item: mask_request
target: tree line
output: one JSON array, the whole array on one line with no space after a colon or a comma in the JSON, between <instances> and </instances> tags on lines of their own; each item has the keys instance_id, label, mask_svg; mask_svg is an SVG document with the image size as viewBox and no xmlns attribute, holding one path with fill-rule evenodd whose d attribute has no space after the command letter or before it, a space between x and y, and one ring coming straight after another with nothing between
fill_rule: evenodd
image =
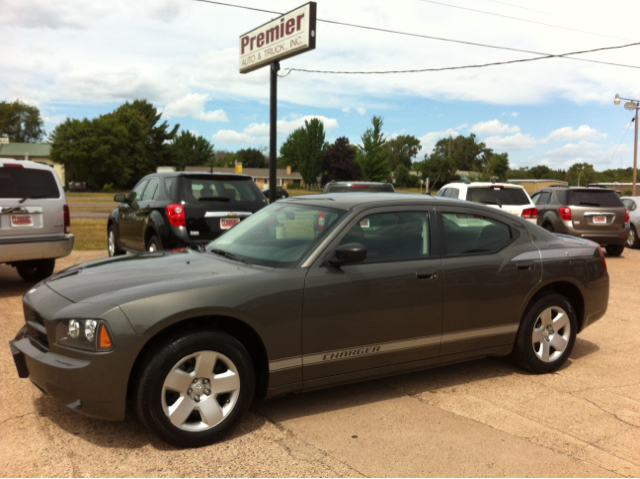
<instances>
[{"instance_id":1,"label":"tree line","mask_svg":"<svg viewBox=\"0 0 640 479\"><path fill-rule=\"evenodd\" d=\"M362 134L358 144L352 144L345 136L328 143L323 123L318 119L306 120L304 126L290 133L280 149L277 161L279 169L288 166L300 173L306 185L325 184L330 181L394 181L397 187L416 187L419 181L429 178L431 185L437 187L460 178L459 174L467 175L469 179L554 179L582 185L599 182L631 182L632 169L609 169L598 173L590 163L576 163L566 170L552 169L545 165L510 169L508 153L496 153L473 134L439 139L431 152L426 153L420 161L416 159L422 148L420 140L412 135L384 136L382 116L373 116L370 127ZM93 119L68 119L54 128L48 136L51 147L51 160L64 165L68 181L85 181L90 190L115 189L129 189L143 176L155 171L158 166L173 166L179 171L191 166L231 167L236 162L242 162L245 168L264 168L270 165L266 147L241 149L234 152L223 150L215 151L211 142L187 130L180 131L180 125L169 126L155 106L145 99L122 104L112 112ZM0 136L8 137L12 142L40 142L46 135L38 107L26 105L18 100L13 102L0 102Z\"/></svg>"}]
</instances>

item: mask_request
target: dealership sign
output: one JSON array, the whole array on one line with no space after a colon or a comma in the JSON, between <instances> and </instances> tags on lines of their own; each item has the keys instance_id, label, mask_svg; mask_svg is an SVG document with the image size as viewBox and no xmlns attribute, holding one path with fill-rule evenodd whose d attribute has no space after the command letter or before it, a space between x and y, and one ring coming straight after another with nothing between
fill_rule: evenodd
<instances>
[{"instance_id":1,"label":"dealership sign","mask_svg":"<svg viewBox=\"0 0 640 479\"><path fill-rule=\"evenodd\" d=\"M246 73L262 67L273 62L315 49L316 41L316 2L310 2L263 25L245 34L240 37L240 73Z\"/></svg>"}]
</instances>

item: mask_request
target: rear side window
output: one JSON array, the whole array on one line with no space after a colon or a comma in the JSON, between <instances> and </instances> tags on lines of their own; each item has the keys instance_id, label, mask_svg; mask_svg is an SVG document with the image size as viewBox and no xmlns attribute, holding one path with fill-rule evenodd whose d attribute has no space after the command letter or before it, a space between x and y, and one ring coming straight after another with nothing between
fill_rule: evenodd
<instances>
[{"instance_id":1,"label":"rear side window","mask_svg":"<svg viewBox=\"0 0 640 479\"><path fill-rule=\"evenodd\" d=\"M19 167L6 167L0 167L0 198L60 198L60 192L52 171Z\"/></svg>"},{"instance_id":2,"label":"rear side window","mask_svg":"<svg viewBox=\"0 0 640 479\"><path fill-rule=\"evenodd\" d=\"M508 225L480 215L453 213L442 213L447 253L451 255L458 255L484 253L490 253L500 250L510 242L512 238L511 231Z\"/></svg>"},{"instance_id":3,"label":"rear side window","mask_svg":"<svg viewBox=\"0 0 640 479\"><path fill-rule=\"evenodd\" d=\"M383 185L357 185L353 186L343 185L331 185L328 192L333 193L368 193L391 192L395 192L392 185L388 184Z\"/></svg>"},{"instance_id":4,"label":"rear side window","mask_svg":"<svg viewBox=\"0 0 640 479\"><path fill-rule=\"evenodd\" d=\"M526 205L530 204L529 198L524 190L519 188L489 187L477 187L475 188L469 188L467 194L467 201L470 201L483 204L514 205Z\"/></svg>"},{"instance_id":5,"label":"rear side window","mask_svg":"<svg viewBox=\"0 0 640 479\"><path fill-rule=\"evenodd\" d=\"M242 178L238 179L227 177L183 177L182 184L183 197L186 202L205 201L244 202L248 202L257 201L262 194L251 180Z\"/></svg>"},{"instance_id":6,"label":"rear side window","mask_svg":"<svg viewBox=\"0 0 640 479\"><path fill-rule=\"evenodd\" d=\"M164 180L165 190L166 196L172 200L172 201L176 201L177 196L176 191L177 182L177 178L173 177L169 177L171 178L165 178Z\"/></svg>"},{"instance_id":7,"label":"rear side window","mask_svg":"<svg viewBox=\"0 0 640 479\"><path fill-rule=\"evenodd\" d=\"M574 206L614 207L622 207L624 206L621 200L615 192L610 190L597 190L573 190L569 192L569 205Z\"/></svg>"},{"instance_id":8,"label":"rear side window","mask_svg":"<svg viewBox=\"0 0 640 479\"><path fill-rule=\"evenodd\" d=\"M629 209L631 211L635 211L637 207L633 200L627 199L622 200L622 201L625 207Z\"/></svg>"}]
</instances>

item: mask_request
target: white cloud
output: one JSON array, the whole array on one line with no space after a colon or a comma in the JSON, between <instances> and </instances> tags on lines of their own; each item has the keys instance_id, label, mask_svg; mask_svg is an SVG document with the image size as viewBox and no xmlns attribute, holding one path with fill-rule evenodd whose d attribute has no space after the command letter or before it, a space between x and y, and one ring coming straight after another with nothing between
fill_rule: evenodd
<instances>
[{"instance_id":1,"label":"white cloud","mask_svg":"<svg viewBox=\"0 0 640 479\"><path fill-rule=\"evenodd\" d=\"M358 107L357 110L357 112L361 115L367 114L366 113L367 110L364 107Z\"/></svg>"},{"instance_id":2,"label":"white cloud","mask_svg":"<svg viewBox=\"0 0 640 479\"><path fill-rule=\"evenodd\" d=\"M343 107L341 111L345 113L349 113L350 112L350 108L348 107Z\"/></svg>"},{"instance_id":3,"label":"white cloud","mask_svg":"<svg viewBox=\"0 0 640 479\"><path fill-rule=\"evenodd\" d=\"M519 115L519 113L517 112L512 112L511 115L513 117L518 117Z\"/></svg>"},{"instance_id":4,"label":"white cloud","mask_svg":"<svg viewBox=\"0 0 640 479\"><path fill-rule=\"evenodd\" d=\"M426 134L419 138L421 145L421 150L418 156L418 160L421 160L420 156L427 154L431 154L434 147L438 140L445 138L450 136L454 138L458 136L459 132L454 129L449 129L442 131L430 132Z\"/></svg>"},{"instance_id":5,"label":"white cloud","mask_svg":"<svg viewBox=\"0 0 640 479\"><path fill-rule=\"evenodd\" d=\"M500 152L508 152L511 150L531 150L540 142L528 134L517 133L508 137L495 136L489 137L483 140L488 147Z\"/></svg>"},{"instance_id":6,"label":"white cloud","mask_svg":"<svg viewBox=\"0 0 640 479\"><path fill-rule=\"evenodd\" d=\"M169 23L177 19L181 12L181 7L186 3L179 0L150 0L147 9L148 16L154 19Z\"/></svg>"},{"instance_id":7,"label":"white cloud","mask_svg":"<svg viewBox=\"0 0 640 479\"><path fill-rule=\"evenodd\" d=\"M194 93L185 95L185 96L167 104L163 111L165 118L190 116L196 119L212 122L229 122L227 114L223 110L205 111L205 103L211 98L206 94L198 94Z\"/></svg>"},{"instance_id":8,"label":"white cloud","mask_svg":"<svg viewBox=\"0 0 640 479\"><path fill-rule=\"evenodd\" d=\"M214 141L221 143L228 144L249 144L256 143L264 138L255 137L245 133L240 133L233 130L221 130L216 133L213 136Z\"/></svg>"},{"instance_id":9,"label":"white cloud","mask_svg":"<svg viewBox=\"0 0 640 479\"><path fill-rule=\"evenodd\" d=\"M608 134L600 133L596 128L592 128L587 125L583 125L575 129L568 127L563 127L552 132L548 137L549 140L557 140L568 141L575 140L598 139L606 138Z\"/></svg>"},{"instance_id":10,"label":"white cloud","mask_svg":"<svg viewBox=\"0 0 640 479\"><path fill-rule=\"evenodd\" d=\"M578 143L568 143L561 147L550 150L544 153L544 155L552 158L559 159L575 158L577 157L592 156L598 147L598 145L594 143L582 140Z\"/></svg>"},{"instance_id":11,"label":"white cloud","mask_svg":"<svg viewBox=\"0 0 640 479\"><path fill-rule=\"evenodd\" d=\"M493 135L509 133L516 133L520 131L520 128L517 126L511 126L501 123L498 119L492 120L475 124L470 128L471 132L479 134L484 134Z\"/></svg>"},{"instance_id":12,"label":"white cloud","mask_svg":"<svg viewBox=\"0 0 640 479\"><path fill-rule=\"evenodd\" d=\"M111 2L103 2L92 0L59 1L41 0L4 0L0 17L0 24L15 26L32 29L47 28L56 30L63 28L84 29L88 28L90 22L104 16L113 9Z\"/></svg>"}]
</instances>

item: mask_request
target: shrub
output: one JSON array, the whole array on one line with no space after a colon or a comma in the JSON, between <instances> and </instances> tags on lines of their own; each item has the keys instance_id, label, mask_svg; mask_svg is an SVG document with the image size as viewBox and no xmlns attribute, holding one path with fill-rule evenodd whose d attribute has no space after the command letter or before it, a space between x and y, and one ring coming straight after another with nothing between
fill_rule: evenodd
<instances>
[{"instance_id":1,"label":"shrub","mask_svg":"<svg viewBox=\"0 0 640 479\"><path fill-rule=\"evenodd\" d=\"M624 190L622 197L623 196L632 196L632 191L631 189L628 189Z\"/></svg>"},{"instance_id":2,"label":"shrub","mask_svg":"<svg viewBox=\"0 0 640 479\"><path fill-rule=\"evenodd\" d=\"M112 193L115 191L113 183L105 183L103 187L103 192L108 193Z\"/></svg>"}]
</instances>

